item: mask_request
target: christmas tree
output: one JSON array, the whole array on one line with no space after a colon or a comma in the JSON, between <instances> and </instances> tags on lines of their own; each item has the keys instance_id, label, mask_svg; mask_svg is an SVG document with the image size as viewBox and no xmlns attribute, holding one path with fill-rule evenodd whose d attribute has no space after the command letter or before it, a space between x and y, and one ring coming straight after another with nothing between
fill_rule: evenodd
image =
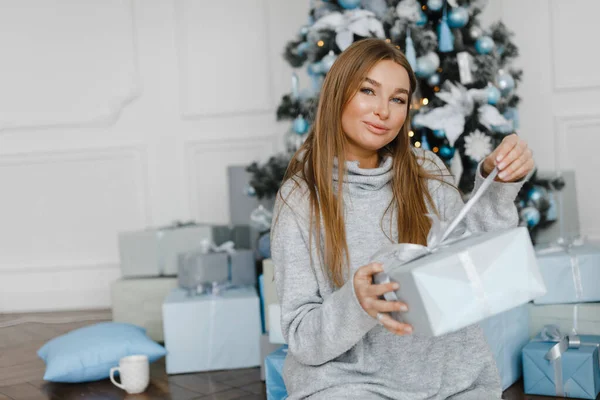
<instances>
[{"instance_id":1,"label":"christmas tree","mask_svg":"<svg viewBox=\"0 0 600 400\"><path fill-rule=\"evenodd\" d=\"M376 37L395 45L405 53L419 81L411 106L411 141L413 146L430 150L441 158L456 178L457 185L467 199L472 190L477 166L508 134L516 133L519 123L517 87L523 72L510 66L518 54L518 48L513 42L511 33L502 22L497 22L488 27L481 26L478 18L487 1L477 0L312 0L308 24L300 28L297 37L286 44L284 58L294 68L306 67L311 82L301 91L296 73L292 77L292 92L284 96L277 112L277 120L291 120L291 128L285 135L286 153L271 158L265 165L252 164L248 169L253 175L251 186L259 197L273 197L282 181L285 164L306 138L315 114L322 82L338 55L355 41L370 37ZM520 192L516 201L522 224L529 227L533 238L536 231L556 219L553 207L552 191L562 189L562 182L558 179L539 180L534 174Z\"/></svg>"}]
</instances>

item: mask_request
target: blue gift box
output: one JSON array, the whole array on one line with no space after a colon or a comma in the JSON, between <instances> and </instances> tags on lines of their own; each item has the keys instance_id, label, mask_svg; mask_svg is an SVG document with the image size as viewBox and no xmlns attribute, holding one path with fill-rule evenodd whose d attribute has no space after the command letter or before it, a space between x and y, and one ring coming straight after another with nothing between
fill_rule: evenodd
<instances>
[{"instance_id":1,"label":"blue gift box","mask_svg":"<svg viewBox=\"0 0 600 400\"><path fill-rule=\"evenodd\" d=\"M587 243L578 246L573 246L567 251L563 249L540 249L537 253L537 260L547 291L545 295L534 298L534 304L558 304L600 301L600 255L600 247Z\"/></svg>"},{"instance_id":2,"label":"blue gift box","mask_svg":"<svg viewBox=\"0 0 600 400\"><path fill-rule=\"evenodd\" d=\"M288 346L284 345L276 351L267 356L265 360L265 372L266 382L267 400L282 400L287 398L287 391L284 382L282 372L284 363L288 350Z\"/></svg>"},{"instance_id":3,"label":"blue gift box","mask_svg":"<svg viewBox=\"0 0 600 400\"><path fill-rule=\"evenodd\" d=\"M562 343L566 349L559 358L551 362L546 358L550 350L556 346L561 346L555 341L542 341L541 336L539 336L526 345L523 351L524 390L526 394L553 396L561 396L558 392L562 389L565 397L570 397L588 399L595 399L600 391L600 364L598 350L600 343L600 336L592 335L580 335L581 346L577 347L567 347L566 342ZM557 385L556 377L562 376L562 385Z\"/></svg>"},{"instance_id":4,"label":"blue gift box","mask_svg":"<svg viewBox=\"0 0 600 400\"><path fill-rule=\"evenodd\" d=\"M523 349L530 339L529 332L529 309L528 304L526 304L491 317L481 322L480 325L483 330L486 340L495 359L501 378L502 389L505 390L522 377L522 366L521 355Z\"/></svg>"}]
</instances>

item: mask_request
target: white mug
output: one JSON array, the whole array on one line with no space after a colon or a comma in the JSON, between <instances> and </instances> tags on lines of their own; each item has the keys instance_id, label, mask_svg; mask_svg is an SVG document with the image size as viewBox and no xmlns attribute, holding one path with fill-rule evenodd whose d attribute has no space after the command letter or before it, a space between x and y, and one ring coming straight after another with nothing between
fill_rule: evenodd
<instances>
[{"instance_id":1,"label":"white mug","mask_svg":"<svg viewBox=\"0 0 600 400\"><path fill-rule=\"evenodd\" d=\"M120 359L118 367L114 367L110 369L110 379L113 384L131 394L142 393L147 387L149 383L149 361L147 355L132 355ZM121 384L114 379L114 372L119 371Z\"/></svg>"}]
</instances>

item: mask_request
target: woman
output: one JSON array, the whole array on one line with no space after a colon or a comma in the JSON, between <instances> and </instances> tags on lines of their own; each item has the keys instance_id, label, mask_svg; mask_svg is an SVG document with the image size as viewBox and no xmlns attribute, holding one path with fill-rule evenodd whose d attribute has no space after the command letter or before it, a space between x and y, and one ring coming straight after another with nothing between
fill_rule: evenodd
<instances>
[{"instance_id":1,"label":"woman","mask_svg":"<svg viewBox=\"0 0 600 400\"><path fill-rule=\"evenodd\" d=\"M404 55L393 46L376 39L366 39L355 43L342 53L326 76L314 126L307 139L291 163L277 199L271 246L277 290L282 310L282 329L290 349L284 367L284 378L290 399L465 399L488 400L501 398L499 378L494 361L479 328L475 326L437 338L420 337L410 326L394 320L386 313L407 310L410 304L378 300L382 294L396 289L395 284L373 285L372 276L383 269L379 263L368 263L371 256L384 245L401 242L424 244L431 224L426 214L436 212L442 220L451 220L463 205L460 195L452 185L450 175L435 154L411 147L409 140L409 106L417 81ZM531 153L526 144L515 135L510 135L478 167L475 190L496 165L501 172L467 218L467 227L473 232L515 227L518 221L514 200L521 186L518 182L534 168Z\"/></svg>"}]
</instances>

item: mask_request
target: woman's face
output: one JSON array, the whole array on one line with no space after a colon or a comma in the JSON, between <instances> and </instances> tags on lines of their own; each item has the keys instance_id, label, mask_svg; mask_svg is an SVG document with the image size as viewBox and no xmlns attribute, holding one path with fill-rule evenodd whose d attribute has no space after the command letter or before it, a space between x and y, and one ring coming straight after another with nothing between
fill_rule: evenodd
<instances>
[{"instance_id":1,"label":"woman's face","mask_svg":"<svg viewBox=\"0 0 600 400\"><path fill-rule=\"evenodd\" d=\"M408 95L410 88L409 76L405 68L391 60L384 60L376 64L367 74L359 89L342 111L342 127L347 139L347 159L352 160L368 159L376 155L377 151L395 139L406 119L408 108Z\"/></svg>"}]
</instances>

